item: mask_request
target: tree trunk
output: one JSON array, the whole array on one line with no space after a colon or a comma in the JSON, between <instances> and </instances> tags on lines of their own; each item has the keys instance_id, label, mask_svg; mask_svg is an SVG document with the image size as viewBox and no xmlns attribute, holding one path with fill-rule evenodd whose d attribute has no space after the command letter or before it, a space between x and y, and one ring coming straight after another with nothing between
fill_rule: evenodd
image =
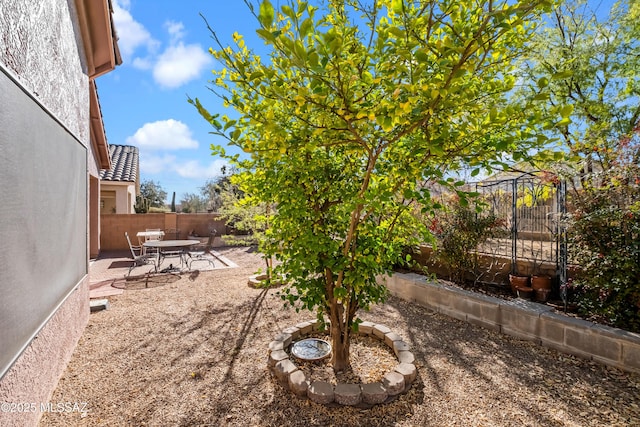
<instances>
[{"instance_id":1,"label":"tree trunk","mask_svg":"<svg viewBox=\"0 0 640 427\"><path fill-rule=\"evenodd\" d=\"M332 358L331 362L335 373L344 372L349 368L350 364L349 356L350 344L350 331L344 331L341 320L338 316L331 315L331 325L330 329L331 333L332 349Z\"/></svg>"}]
</instances>

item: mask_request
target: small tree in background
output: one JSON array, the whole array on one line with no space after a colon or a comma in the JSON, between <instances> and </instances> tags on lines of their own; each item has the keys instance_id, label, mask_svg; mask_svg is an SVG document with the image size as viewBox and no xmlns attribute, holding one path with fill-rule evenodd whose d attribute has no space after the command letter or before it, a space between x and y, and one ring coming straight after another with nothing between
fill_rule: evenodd
<instances>
[{"instance_id":1,"label":"small tree in background","mask_svg":"<svg viewBox=\"0 0 640 427\"><path fill-rule=\"evenodd\" d=\"M217 49L211 52L222 64L211 89L238 114L237 120L211 113L197 100L190 100L218 134L249 155L247 160L235 155L226 156L238 166L243 190L257 202L277 205L260 248L282 262L277 268L291 283L282 297L297 308L316 310L320 321L326 315L330 321L333 369L338 372L349 368L350 333L358 327L357 311L384 300L387 290L376 278L391 271L406 247L431 238L428 228L411 213L416 209L433 213L439 206L430 196L427 183L438 182L466 201L461 182L448 176L461 167L470 165L474 177L484 168L501 167L506 154L519 161L548 140L535 129L542 117L527 114L528 105L511 105L507 96L514 88L515 61L534 27L531 21L548 1L441 0L429 2L387 1L330 1L316 7L302 1L293 1L276 11L269 0L255 6L245 0L261 27L256 31L271 51L266 61L246 47L242 35L234 34L235 47L224 46L212 30ZM216 151L224 156L226 151L220 146Z\"/></svg>"},{"instance_id":2,"label":"small tree in background","mask_svg":"<svg viewBox=\"0 0 640 427\"><path fill-rule=\"evenodd\" d=\"M155 182L151 180L146 180L141 183L140 188L140 195L142 199L147 201L149 208L153 207L160 208L164 208L166 203L167 193L161 186L160 184Z\"/></svg>"},{"instance_id":3,"label":"small tree in background","mask_svg":"<svg viewBox=\"0 0 640 427\"><path fill-rule=\"evenodd\" d=\"M230 176L229 183L230 185L227 190L220 193L221 206L219 212L227 225L237 232L246 233L251 236L252 241L257 242L263 241L269 228L269 221L275 210L274 204L262 201L243 192L240 188L241 175ZM272 278L273 270L273 256L265 254L264 258L266 268L265 272L268 281Z\"/></svg>"},{"instance_id":4,"label":"small tree in background","mask_svg":"<svg viewBox=\"0 0 640 427\"><path fill-rule=\"evenodd\" d=\"M140 193L136 199L136 212L141 213L146 213L152 208L165 208L165 201L167 198L167 193L160 184L150 180L144 180L140 185Z\"/></svg>"},{"instance_id":5,"label":"small tree in background","mask_svg":"<svg viewBox=\"0 0 640 427\"><path fill-rule=\"evenodd\" d=\"M228 169L225 165L221 169L221 175L211 179L207 180L205 184L200 189L201 197L205 204L208 211L213 212L218 212L223 205L223 193L231 193L235 195L241 195L241 192L236 184L233 184L231 179L236 172L235 168Z\"/></svg>"},{"instance_id":6,"label":"small tree in background","mask_svg":"<svg viewBox=\"0 0 640 427\"><path fill-rule=\"evenodd\" d=\"M623 137L630 135L640 122L640 81L639 77L640 61L638 54L640 44L640 3L628 0L618 0L612 6L608 15L599 14L590 7L597 4L586 0L569 0L562 3L553 13L548 25L541 28L535 36L523 65L523 90L530 96L535 95L543 100L532 113L545 114L563 104L562 114L565 118L556 126L546 130L561 140L571 155L574 167L588 173L613 167L618 156L617 142ZM634 155L640 161L640 151Z\"/></svg>"},{"instance_id":7,"label":"small tree in background","mask_svg":"<svg viewBox=\"0 0 640 427\"><path fill-rule=\"evenodd\" d=\"M206 212L206 203L203 198L196 194L192 193L186 193L182 198L180 202L181 208L182 213L189 213Z\"/></svg>"}]
</instances>

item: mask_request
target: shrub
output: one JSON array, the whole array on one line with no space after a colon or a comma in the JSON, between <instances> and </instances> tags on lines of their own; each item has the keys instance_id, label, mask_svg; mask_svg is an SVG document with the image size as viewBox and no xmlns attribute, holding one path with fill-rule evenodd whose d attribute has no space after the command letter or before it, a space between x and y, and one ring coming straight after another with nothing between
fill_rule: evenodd
<instances>
[{"instance_id":1,"label":"shrub","mask_svg":"<svg viewBox=\"0 0 640 427\"><path fill-rule=\"evenodd\" d=\"M432 221L430 228L436 238L436 246L435 251L436 261L444 264L449 270L450 280L459 283L464 283L469 272L478 278L477 270L478 266L477 247L491 237L496 237L503 233L502 223L493 213L478 211L460 203L451 203L442 213Z\"/></svg>"},{"instance_id":2,"label":"shrub","mask_svg":"<svg viewBox=\"0 0 640 427\"><path fill-rule=\"evenodd\" d=\"M575 299L581 314L591 319L636 332L640 332L640 171L636 159L638 149L637 144L630 144L630 140L624 140L613 154L609 167L583 178L580 187L573 194L573 212L570 223L569 234L572 256L581 269L575 281Z\"/></svg>"}]
</instances>

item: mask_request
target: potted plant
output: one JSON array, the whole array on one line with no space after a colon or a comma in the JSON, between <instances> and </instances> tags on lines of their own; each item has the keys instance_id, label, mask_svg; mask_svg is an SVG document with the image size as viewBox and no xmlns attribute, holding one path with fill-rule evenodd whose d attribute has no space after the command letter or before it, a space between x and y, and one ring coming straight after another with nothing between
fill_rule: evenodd
<instances>
[{"instance_id":1,"label":"potted plant","mask_svg":"<svg viewBox=\"0 0 640 427\"><path fill-rule=\"evenodd\" d=\"M541 273L542 259L542 248L533 254L533 273L530 282L536 301L543 302L547 301L552 288L552 277Z\"/></svg>"},{"instance_id":2,"label":"potted plant","mask_svg":"<svg viewBox=\"0 0 640 427\"><path fill-rule=\"evenodd\" d=\"M533 291L536 301L544 303L548 300L552 290L551 283L552 285L552 278L547 275L533 275L531 278L531 287Z\"/></svg>"},{"instance_id":3,"label":"potted plant","mask_svg":"<svg viewBox=\"0 0 640 427\"><path fill-rule=\"evenodd\" d=\"M519 275L516 273L512 274L509 274L509 283L512 290L513 294L517 294L517 289L521 287L529 287L529 278L530 277L526 276Z\"/></svg>"},{"instance_id":4,"label":"potted plant","mask_svg":"<svg viewBox=\"0 0 640 427\"><path fill-rule=\"evenodd\" d=\"M529 301L532 297L533 293L533 289L527 286L518 286L516 290L517 290L517 296L520 298L525 299L529 299Z\"/></svg>"}]
</instances>

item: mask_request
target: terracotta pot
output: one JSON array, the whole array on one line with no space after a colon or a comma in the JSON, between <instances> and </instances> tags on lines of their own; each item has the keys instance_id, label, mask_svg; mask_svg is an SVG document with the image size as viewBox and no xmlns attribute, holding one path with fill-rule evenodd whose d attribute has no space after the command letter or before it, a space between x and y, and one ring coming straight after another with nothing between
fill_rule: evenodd
<instances>
[{"instance_id":1,"label":"terracotta pot","mask_svg":"<svg viewBox=\"0 0 640 427\"><path fill-rule=\"evenodd\" d=\"M528 287L529 285L529 277L527 276L518 276L509 274L509 281L511 289L514 294L517 294L517 288L520 287Z\"/></svg>"},{"instance_id":2,"label":"terracotta pot","mask_svg":"<svg viewBox=\"0 0 640 427\"><path fill-rule=\"evenodd\" d=\"M533 289L529 287L517 287L517 293L518 297L524 299L528 299L530 300L533 294Z\"/></svg>"},{"instance_id":3,"label":"terracotta pot","mask_svg":"<svg viewBox=\"0 0 640 427\"><path fill-rule=\"evenodd\" d=\"M535 291L534 289L535 297L536 301L541 302L547 302L549 298L551 291L551 289L536 289Z\"/></svg>"},{"instance_id":4,"label":"terracotta pot","mask_svg":"<svg viewBox=\"0 0 640 427\"><path fill-rule=\"evenodd\" d=\"M551 277L547 276L532 276L531 281L531 286L534 290L545 289L551 289Z\"/></svg>"}]
</instances>

